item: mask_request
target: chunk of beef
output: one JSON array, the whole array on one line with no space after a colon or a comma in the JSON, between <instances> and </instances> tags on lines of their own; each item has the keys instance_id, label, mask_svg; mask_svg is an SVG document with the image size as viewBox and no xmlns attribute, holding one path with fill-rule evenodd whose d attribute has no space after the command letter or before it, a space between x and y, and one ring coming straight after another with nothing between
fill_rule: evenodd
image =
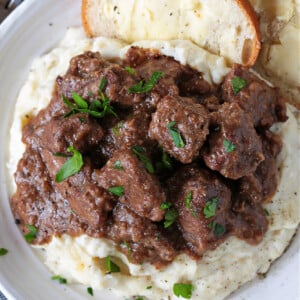
<instances>
[{"instance_id":1,"label":"chunk of beef","mask_svg":"<svg viewBox=\"0 0 300 300\"><path fill-rule=\"evenodd\" d=\"M169 197L179 214L178 220L179 226L184 238L187 242L189 247L196 253L200 255L209 249L214 249L217 245L221 243L228 232L227 225L230 216L231 196L231 190L211 171L198 169L194 166L185 166L179 170L168 182ZM210 214L206 213L209 208Z\"/></svg>"},{"instance_id":2,"label":"chunk of beef","mask_svg":"<svg viewBox=\"0 0 300 300\"><path fill-rule=\"evenodd\" d=\"M176 95L183 94L181 95L202 94L210 92L211 88L210 84L204 80L201 74L187 66L181 65L179 62L172 58L161 54L156 50L146 50L136 47L131 47L128 51L125 58L124 63L136 69L136 71L144 81L148 80L155 71L163 71L163 76L151 91L151 99L155 107L161 97L168 95Z\"/></svg>"},{"instance_id":3,"label":"chunk of beef","mask_svg":"<svg viewBox=\"0 0 300 300\"><path fill-rule=\"evenodd\" d=\"M108 236L116 242L122 245L126 242L127 243L126 247L122 247L123 251L128 255L130 260L135 263L151 262L152 263L159 267L165 263L173 260L175 256L176 252L168 241L168 239L163 236L155 223L136 214L126 206L120 203L113 209L113 220Z\"/></svg>"},{"instance_id":4,"label":"chunk of beef","mask_svg":"<svg viewBox=\"0 0 300 300\"><path fill-rule=\"evenodd\" d=\"M124 187L124 195L119 200L141 216L149 219L153 221L161 221L165 213L160 208L161 203L165 201L166 198L158 180L155 176L148 173L143 164L135 155L132 151L128 150L115 152L113 156L100 171L95 169L94 176L99 185L107 189L118 186Z\"/></svg>"},{"instance_id":5,"label":"chunk of beef","mask_svg":"<svg viewBox=\"0 0 300 300\"><path fill-rule=\"evenodd\" d=\"M151 138L157 140L164 150L184 164L192 162L197 157L209 131L208 130L209 118L206 109L200 104L196 104L189 98L166 96L159 103L157 107L157 111L152 115L152 119L149 130L149 134ZM170 132L176 130L178 135L180 135L183 140L183 145L176 144L174 138Z\"/></svg>"},{"instance_id":6,"label":"chunk of beef","mask_svg":"<svg viewBox=\"0 0 300 300\"><path fill-rule=\"evenodd\" d=\"M27 143L30 144L34 143L39 145L41 147L47 149L53 153L66 153L69 146L73 145L75 149L83 153L89 152L99 144L103 137L104 133L101 127L94 118L90 117L89 115L80 113L70 116L66 118L62 117L54 117L47 123L43 126L39 126L39 123L31 122L24 131L24 136Z\"/></svg>"},{"instance_id":7,"label":"chunk of beef","mask_svg":"<svg viewBox=\"0 0 300 300\"><path fill-rule=\"evenodd\" d=\"M264 81L260 79L252 72L248 69L239 65L234 65L230 73L226 77L223 86L223 99L230 103L238 103L243 110L250 114L255 127L269 128L274 123L279 121L282 122L287 120L285 102L281 97L278 89L269 86ZM232 79L235 77L239 77L246 81L246 86L237 93L235 94L232 87Z\"/></svg>"},{"instance_id":8,"label":"chunk of beef","mask_svg":"<svg viewBox=\"0 0 300 300\"><path fill-rule=\"evenodd\" d=\"M99 87L102 80L105 79L106 81L103 91L110 100L111 102L115 102L125 106L130 106L141 100L141 96L137 94L133 95L128 92L129 88L137 83L139 78L134 74L130 74L123 68L119 65L103 59L99 53L87 52L83 54L75 57L71 59L70 66L66 74L62 77L59 76L56 81L58 90L60 95L64 95L71 99L73 91L79 94L84 98L91 101L99 96Z\"/></svg>"},{"instance_id":9,"label":"chunk of beef","mask_svg":"<svg viewBox=\"0 0 300 300\"><path fill-rule=\"evenodd\" d=\"M67 178L61 182L55 182L54 179L57 173L67 159L60 157L54 157L52 153L46 150L42 150L42 156L48 169L54 185L56 192L60 194L63 198L67 200L73 212L86 222L94 230L101 232L105 232L105 228L107 220L107 213L112 210L115 204L115 198L95 182L92 177L93 169L89 160L85 160L82 169L77 173Z\"/></svg>"},{"instance_id":10,"label":"chunk of beef","mask_svg":"<svg viewBox=\"0 0 300 300\"><path fill-rule=\"evenodd\" d=\"M254 128L249 115L242 110L237 103L224 103L218 112L214 116L214 121L218 127L209 135L209 149L204 155L204 160L206 164L210 169L218 171L225 177L233 179L237 179L255 171L260 162L264 160L261 141Z\"/></svg>"}]
</instances>

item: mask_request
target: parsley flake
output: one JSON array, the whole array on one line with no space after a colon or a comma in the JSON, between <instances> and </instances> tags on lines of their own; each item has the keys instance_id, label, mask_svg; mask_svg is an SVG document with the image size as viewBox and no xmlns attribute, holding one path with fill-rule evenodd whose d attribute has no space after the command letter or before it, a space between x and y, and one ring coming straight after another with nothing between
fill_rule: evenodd
<instances>
[{"instance_id":1,"label":"parsley flake","mask_svg":"<svg viewBox=\"0 0 300 300\"><path fill-rule=\"evenodd\" d=\"M120 272L120 267L111 260L110 256L107 256L105 260L106 264L107 271L110 273L116 273Z\"/></svg>"},{"instance_id":2,"label":"parsley flake","mask_svg":"<svg viewBox=\"0 0 300 300\"><path fill-rule=\"evenodd\" d=\"M236 76L232 78L231 83L233 91L233 92L235 95L239 93L247 84L247 81L242 78L241 78L237 76Z\"/></svg>"},{"instance_id":3,"label":"parsley flake","mask_svg":"<svg viewBox=\"0 0 300 300\"><path fill-rule=\"evenodd\" d=\"M83 159L81 153L74 148L72 145L67 148L67 152L72 152L73 156L65 162L61 168L56 175L55 180L55 182L59 183L66 179L67 178L79 172L81 169L84 163L83 164Z\"/></svg>"},{"instance_id":4,"label":"parsley flake","mask_svg":"<svg viewBox=\"0 0 300 300\"><path fill-rule=\"evenodd\" d=\"M135 75L136 73L135 69L132 68L128 66L124 68L126 72L127 72L132 75Z\"/></svg>"},{"instance_id":5,"label":"parsley flake","mask_svg":"<svg viewBox=\"0 0 300 300\"><path fill-rule=\"evenodd\" d=\"M219 200L218 197L214 197L207 201L203 210L203 215L204 213L205 218L209 218L215 216L216 212L216 210L218 203Z\"/></svg>"},{"instance_id":6,"label":"parsley flake","mask_svg":"<svg viewBox=\"0 0 300 300\"><path fill-rule=\"evenodd\" d=\"M120 132L120 129L123 127L124 123L125 122L122 121L118 122L116 126L112 128L112 131L115 136L119 136Z\"/></svg>"},{"instance_id":7,"label":"parsley flake","mask_svg":"<svg viewBox=\"0 0 300 300\"><path fill-rule=\"evenodd\" d=\"M146 156L143 154L142 153L146 151L145 148L137 145L134 145L132 148L133 153L134 153L143 164L148 172L151 174L153 174L155 172L154 167L151 160Z\"/></svg>"},{"instance_id":8,"label":"parsley flake","mask_svg":"<svg viewBox=\"0 0 300 300\"><path fill-rule=\"evenodd\" d=\"M167 127L172 138L176 147L178 148L182 148L186 145L185 144L177 128L175 128L173 127L177 124L176 123L174 120L167 125Z\"/></svg>"},{"instance_id":9,"label":"parsley flake","mask_svg":"<svg viewBox=\"0 0 300 300\"><path fill-rule=\"evenodd\" d=\"M55 275L51 277L52 280L56 280L59 281L60 284L67 284L67 279L64 278L59 275Z\"/></svg>"},{"instance_id":10,"label":"parsley flake","mask_svg":"<svg viewBox=\"0 0 300 300\"><path fill-rule=\"evenodd\" d=\"M270 216L270 213L265 207L264 211L267 216Z\"/></svg>"},{"instance_id":11,"label":"parsley flake","mask_svg":"<svg viewBox=\"0 0 300 300\"><path fill-rule=\"evenodd\" d=\"M26 224L26 226L29 231L28 233L24 235L25 240L29 243L33 241L37 236L38 230L34 225Z\"/></svg>"},{"instance_id":12,"label":"parsley flake","mask_svg":"<svg viewBox=\"0 0 300 300\"><path fill-rule=\"evenodd\" d=\"M194 286L191 284L175 283L173 286L173 290L174 294L178 297L182 297L186 299L191 299L192 293L194 289Z\"/></svg>"},{"instance_id":13,"label":"parsley flake","mask_svg":"<svg viewBox=\"0 0 300 300\"><path fill-rule=\"evenodd\" d=\"M87 289L87 293L92 296L94 295L93 288L92 287L88 287Z\"/></svg>"},{"instance_id":14,"label":"parsley flake","mask_svg":"<svg viewBox=\"0 0 300 300\"><path fill-rule=\"evenodd\" d=\"M194 217L198 216L197 215L196 211L194 209L193 211L192 204L192 191L190 191L187 195L185 199L185 205L191 212Z\"/></svg>"},{"instance_id":15,"label":"parsley flake","mask_svg":"<svg viewBox=\"0 0 300 300\"><path fill-rule=\"evenodd\" d=\"M223 142L224 147L226 152L229 153L230 153L236 149L235 145L230 141L225 139Z\"/></svg>"},{"instance_id":16,"label":"parsley flake","mask_svg":"<svg viewBox=\"0 0 300 300\"><path fill-rule=\"evenodd\" d=\"M176 209L174 208L172 208L168 210L165 215L164 228L168 228L169 227L175 222L179 215Z\"/></svg>"},{"instance_id":17,"label":"parsley flake","mask_svg":"<svg viewBox=\"0 0 300 300\"><path fill-rule=\"evenodd\" d=\"M152 286L147 286L146 289L152 289Z\"/></svg>"},{"instance_id":18,"label":"parsley flake","mask_svg":"<svg viewBox=\"0 0 300 300\"><path fill-rule=\"evenodd\" d=\"M214 230L214 235L218 237L219 236L223 235L225 233L225 229L221 224L217 223L214 221L213 221L207 226L210 228Z\"/></svg>"},{"instance_id":19,"label":"parsley flake","mask_svg":"<svg viewBox=\"0 0 300 300\"><path fill-rule=\"evenodd\" d=\"M139 82L135 85L129 88L128 91L130 93L146 93L150 91L151 91L154 86L159 80L163 75L163 72L159 71L154 71L149 80L145 82L143 80Z\"/></svg>"},{"instance_id":20,"label":"parsley flake","mask_svg":"<svg viewBox=\"0 0 300 300\"><path fill-rule=\"evenodd\" d=\"M164 210L168 209L172 207L172 203L168 201L166 202L161 203L160 208L160 209Z\"/></svg>"},{"instance_id":21,"label":"parsley flake","mask_svg":"<svg viewBox=\"0 0 300 300\"><path fill-rule=\"evenodd\" d=\"M117 160L113 166L114 169L120 170L124 170L124 167L122 165L120 160Z\"/></svg>"},{"instance_id":22,"label":"parsley flake","mask_svg":"<svg viewBox=\"0 0 300 300\"><path fill-rule=\"evenodd\" d=\"M0 248L0 256L3 256L7 254L8 252L9 251L5 248Z\"/></svg>"},{"instance_id":23,"label":"parsley flake","mask_svg":"<svg viewBox=\"0 0 300 300\"><path fill-rule=\"evenodd\" d=\"M119 196L119 197L124 195L124 187L120 186L114 186L116 187L112 187L108 189L109 192L114 195Z\"/></svg>"}]
</instances>

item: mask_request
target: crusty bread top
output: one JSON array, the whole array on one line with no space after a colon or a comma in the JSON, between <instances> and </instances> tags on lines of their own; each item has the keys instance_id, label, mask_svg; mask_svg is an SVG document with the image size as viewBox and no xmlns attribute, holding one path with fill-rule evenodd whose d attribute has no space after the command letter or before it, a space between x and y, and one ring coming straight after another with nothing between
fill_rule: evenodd
<instances>
[{"instance_id":1,"label":"crusty bread top","mask_svg":"<svg viewBox=\"0 0 300 300\"><path fill-rule=\"evenodd\" d=\"M104 36L118 38L130 42L142 40L157 40L188 39L211 52L227 58L230 63L234 62L242 64L246 66L252 66L255 62L260 50L260 40L259 25L254 10L247 0L150 0L82 0L82 21L84 29L89 36Z\"/></svg>"}]
</instances>

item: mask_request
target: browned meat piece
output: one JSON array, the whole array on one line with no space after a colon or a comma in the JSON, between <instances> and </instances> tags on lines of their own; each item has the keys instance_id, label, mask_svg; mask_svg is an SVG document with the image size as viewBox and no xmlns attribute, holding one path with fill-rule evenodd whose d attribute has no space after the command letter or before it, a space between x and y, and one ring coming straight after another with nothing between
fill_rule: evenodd
<instances>
[{"instance_id":1,"label":"browned meat piece","mask_svg":"<svg viewBox=\"0 0 300 300\"><path fill-rule=\"evenodd\" d=\"M245 201L253 206L261 203L262 199L262 182L254 175L256 174L249 174L249 175L242 177L238 182L238 193L237 198L241 200Z\"/></svg>"},{"instance_id":2,"label":"browned meat piece","mask_svg":"<svg viewBox=\"0 0 300 300\"><path fill-rule=\"evenodd\" d=\"M92 178L93 169L89 160L85 160L83 167L79 172L58 183L53 180L60 169L66 160L66 158L56 157L50 152L44 149L41 153L53 182L55 189L62 197L68 201L74 213L86 222L92 229L100 231L104 231L107 220L107 213L112 210L115 204L115 198L100 186L99 187Z\"/></svg>"},{"instance_id":3,"label":"browned meat piece","mask_svg":"<svg viewBox=\"0 0 300 300\"><path fill-rule=\"evenodd\" d=\"M269 128L274 123L279 121L282 122L287 120L285 102L280 96L279 90L271 87L246 68L239 65L234 65L231 71L227 76L223 85L223 97L225 101L232 103L238 103L242 109L251 115L255 127ZM238 93L234 93L232 80L235 76L244 80L246 85Z\"/></svg>"},{"instance_id":4,"label":"browned meat piece","mask_svg":"<svg viewBox=\"0 0 300 300\"><path fill-rule=\"evenodd\" d=\"M163 76L159 81L159 83L155 85L151 91L151 100L155 106L161 97L168 95L179 95L204 94L211 91L211 87L209 83L205 81L200 73L187 66L182 65L173 58L162 55L157 50L146 50L136 47L131 47L127 53L123 63L132 67L134 67L143 80L148 80L155 71L163 71Z\"/></svg>"},{"instance_id":5,"label":"browned meat piece","mask_svg":"<svg viewBox=\"0 0 300 300\"><path fill-rule=\"evenodd\" d=\"M178 220L179 226L184 238L187 242L189 247L196 253L200 255L209 249L213 249L222 242L224 238L228 233L227 225L230 214L231 198L231 191L213 172L206 170L201 170L193 166L187 166L182 168L169 180L168 185L169 197L179 214Z\"/></svg>"},{"instance_id":6,"label":"browned meat piece","mask_svg":"<svg viewBox=\"0 0 300 300\"><path fill-rule=\"evenodd\" d=\"M128 92L129 88L137 83L139 79L135 74L130 74L123 68L117 64L109 62L103 59L99 53L87 52L72 58L69 68L65 76L57 78L57 87L60 95L64 95L71 99L72 97L72 91L80 94L83 98L92 100L99 97L98 93L101 80L105 78L107 82L103 90L106 96L108 96L111 102L116 102L125 106L130 106L141 100L141 96L137 94L133 95Z\"/></svg>"},{"instance_id":7,"label":"browned meat piece","mask_svg":"<svg viewBox=\"0 0 300 300\"><path fill-rule=\"evenodd\" d=\"M159 267L165 263L173 260L176 253L166 237L162 235L156 224L147 219L143 218L132 211L127 207L119 203L113 210L113 218L112 225L108 234L109 238L113 239L115 242L123 244L126 242L126 247L122 247L123 251L128 255L130 260L135 263L150 262Z\"/></svg>"},{"instance_id":8,"label":"browned meat piece","mask_svg":"<svg viewBox=\"0 0 300 300\"><path fill-rule=\"evenodd\" d=\"M206 109L200 104L196 104L189 98L166 96L159 103L157 107L157 111L152 115L152 119L149 130L149 134L151 138L157 140L164 150L184 164L192 162L197 157L209 131L208 132L209 118ZM176 141L176 137L182 139L182 141ZM174 138L174 130L176 135Z\"/></svg>"},{"instance_id":9,"label":"browned meat piece","mask_svg":"<svg viewBox=\"0 0 300 300\"><path fill-rule=\"evenodd\" d=\"M214 121L218 127L209 135L209 149L204 155L204 159L206 164L210 169L218 171L225 177L233 179L237 179L255 171L260 162L264 160L261 141L256 132L249 116L241 109L237 103L225 103L214 116Z\"/></svg>"},{"instance_id":10,"label":"browned meat piece","mask_svg":"<svg viewBox=\"0 0 300 300\"><path fill-rule=\"evenodd\" d=\"M135 155L132 151L128 150L121 151L115 152L113 156L101 170L95 170L94 176L99 185L107 189L114 187L122 187L124 190L124 194L120 199L121 202L125 204L138 214L153 221L161 221L165 213L160 208L161 203L165 201L166 198L158 180L155 176L148 173L143 164Z\"/></svg>"},{"instance_id":11,"label":"browned meat piece","mask_svg":"<svg viewBox=\"0 0 300 300\"><path fill-rule=\"evenodd\" d=\"M25 139L28 144L32 144L34 139L39 139L39 141L36 140L35 143L38 143L40 147L47 149L53 153L66 153L68 147L71 145L76 149L82 153L86 153L89 152L99 144L103 137L104 133L101 127L94 118L90 117L89 115L80 113L65 118L61 117L53 117L45 126L39 126L39 123L31 122L27 127L24 132Z\"/></svg>"}]
</instances>

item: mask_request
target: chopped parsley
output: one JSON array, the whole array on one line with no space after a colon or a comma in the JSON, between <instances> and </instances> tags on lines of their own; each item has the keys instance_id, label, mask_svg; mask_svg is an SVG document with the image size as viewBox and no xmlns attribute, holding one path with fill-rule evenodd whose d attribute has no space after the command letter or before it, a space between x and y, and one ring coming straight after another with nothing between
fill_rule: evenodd
<instances>
[{"instance_id":1,"label":"chopped parsley","mask_svg":"<svg viewBox=\"0 0 300 300\"><path fill-rule=\"evenodd\" d=\"M106 268L109 273L116 273L120 272L120 267L111 260L110 256L107 256L105 260L106 264Z\"/></svg>"},{"instance_id":2,"label":"chopped parsley","mask_svg":"<svg viewBox=\"0 0 300 300\"><path fill-rule=\"evenodd\" d=\"M128 92L131 93L146 93L150 91L151 91L154 86L159 80L163 75L163 72L159 71L154 71L149 80L145 82L143 80L139 82L133 86L128 89Z\"/></svg>"},{"instance_id":3,"label":"chopped parsley","mask_svg":"<svg viewBox=\"0 0 300 300\"><path fill-rule=\"evenodd\" d=\"M67 279L64 278L59 275L55 275L51 277L52 280L56 280L59 281L60 284L67 284Z\"/></svg>"},{"instance_id":4,"label":"chopped parsley","mask_svg":"<svg viewBox=\"0 0 300 300\"><path fill-rule=\"evenodd\" d=\"M146 289L152 289L152 286L147 286Z\"/></svg>"},{"instance_id":5,"label":"chopped parsley","mask_svg":"<svg viewBox=\"0 0 300 300\"><path fill-rule=\"evenodd\" d=\"M104 94L103 90L107 82L106 78L104 76L100 83L99 87L98 92L100 99L93 100L90 104L78 94L76 92L72 92L72 98L73 102L70 101L66 96L62 96L63 101L71 110L64 115L65 118L77 113L86 113L96 118L102 118L107 115L111 115L118 116L110 105L110 99Z\"/></svg>"},{"instance_id":6,"label":"chopped parsley","mask_svg":"<svg viewBox=\"0 0 300 300\"><path fill-rule=\"evenodd\" d=\"M87 293L92 296L94 295L93 288L92 287L88 287L87 289Z\"/></svg>"},{"instance_id":7,"label":"chopped parsley","mask_svg":"<svg viewBox=\"0 0 300 300\"><path fill-rule=\"evenodd\" d=\"M25 240L29 243L33 241L37 236L38 230L34 225L26 224L26 226L29 231L28 233L24 235Z\"/></svg>"},{"instance_id":8,"label":"chopped parsley","mask_svg":"<svg viewBox=\"0 0 300 300\"><path fill-rule=\"evenodd\" d=\"M125 122L122 121L118 122L116 126L112 128L112 131L115 136L118 136L120 133L120 129L123 127L124 123Z\"/></svg>"},{"instance_id":9,"label":"chopped parsley","mask_svg":"<svg viewBox=\"0 0 300 300\"><path fill-rule=\"evenodd\" d=\"M247 84L247 81L242 78L241 78L237 76L236 76L232 78L231 83L233 92L235 95L239 93Z\"/></svg>"},{"instance_id":10,"label":"chopped parsley","mask_svg":"<svg viewBox=\"0 0 300 300\"><path fill-rule=\"evenodd\" d=\"M267 216L270 216L270 213L265 207L264 211Z\"/></svg>"},{"instance_id":11,"label":"chopped parsley","mask_svg":"<svg viewBox=\"0 0 300 300\"><path fill-rule=\"evenodd\" d=\"M120 170L124 170L124 167L122 165L120 160L117 160L113 166L114 169Z\"/></svg>"},{"instance_id":12,"label":"chopped parsley","mask_svg":"<svg viewBox=\"0 0 300 300\"><path fill-rule=\"evenodd\" d=\"M114 186L116 187L112 187L108 189L109 192L114 195L119 196L119 197L124 195L124 187L120 186Z\"/></svg>"},{"instance_id":13,"label":"chopped parsley","mask_svg":"<svg viewBox=\"0 0 300 300\"><path fill-rule=\"evenodd\" d=\"M61 168L56 175L55 180L55 182L59 183L61 182L67 178L79 172L81 169L84 163L83 164L83 159L81 153L72 146L67 147L67 152L72 152L73 156L65 162Z\"/></svg>"},{"instance_id":14,"label":"chopped parsley","mask_svg":"<svg viewBox=\"0 0 300 300\"><path fill-rule=\"evenodd\" d=\"M140 296L136 298L134 299L136 300L144 300L144 297L140 297Z\"/></svg>"},{"instance_id":15,"label":"chopped parsley","mask_svg":"<svg viewBox=\"0 0 300 300\"><path fill-rule=\"evenodd\" d=\"M171 202L167 201L165 202L164 202L160 205L160 209L165 210L171 208L172 204Z\"/></svg>"},{"instance_id":16,"label":"chopped parsley","mask_svg":"<svg viewBox=\"0 0 300 300\"><path fill-rule=\"evenodd\" d=\"M0 248L0 256L3 256L7 254L8 252L9 251L5 248Z\"/></svg>"},{"instance_id":17,"label":"chopped parsley","mask_svg":"<svg viewBox=\"0 0 300 300\"><path fill-rule=\"evenodd\" d=\"M177 219L179 214L178 213L176 209L174 208L172 208L168 210L165 215L164 228L167 228L171 226L176 220Z\"/></svg>"},{"instance_id":18,"label":"chopped parsley","mask_svg":"<svg viewBox=\"0 0 300 300\"><path fill-rule=\"evenodd\" d=\"M174 294L178 297L182 297L186 299L191 299L192 293L194 289L194 286L191 284L175 283L173 286L173 290Z\"/></svg>"},{"instance_id":19,"label":"chopped parsley","mask_svg":"<svg viewBox=\"0 0 300 300\"><path fill-rule=\"evenodd\" d=\"M197 215L196 211L194 209L193 211L192 204L192 191L190 191L187 195L185 199L185 203L184 201L186 207L190 210L193 216L196 217Z\"/></svg>"},{"instance_id":20,"label":"chopped parsley","mask_svg":"<svg viewBox=\"0 0 300 300\"><path fill-rule=\"evenodd\" d=\"M178 148L182 148L186 145L185 144L177 128L175 128L173 127L177 124L176 123L174 120L167 125L167 127L172 138L176 147Z\"/></svg>"},{"instance_id":21,"label":"chopped parsley","mask_svg":"<svg viewBox=\"0 0 300 300\"><path fill-rule=\"evenodd\" d=\"M143 154L142 153L146 151L145 148L137 145L134 145L132 148L133 153L134 153L143 164L148 172L151 174L153 174L155 172L154 167L151 160Z\"/></svg>"},{"instance_id":22,"label":"chopped parsley","mask_svg":"<svg viewBox=\"0 0 300 300\"><path fill-rule=\"evenodd\" d=\"M135 69L132 68L128 66L124 68L126 72L127 72L132 75L135 75L136 73Z\"/></svg>"},{"instance_id":23,"label":"chopped parsley","mask_svg":"<svg viewBox=\"0 0 300 300\"><path fill-rule=\"evenodd\" d=\"M205 218L209 218L215 216L216 212L216 210L218 203L219 200L218 197L214 197L207 201L203 210L203 215L204 213Z\"/></svg>"},{"instance_id":24,"label":"chopped parsley","mask_svg":"<svg viewBox=\"0 0 300 300\"><path fill-rule=\"evenodd\" d=\"M223 144L226 152L229 153L230 153L236 149L235 145L230 141L226 139L223 141Z\"/></svg>"},{"instance_id":25,"label":"chopped parsley","mask_svg":"<svg viewBox=\"0 0 300 300\"><path fill-rule=\"evenodd\" d=\"M225 233L225 229L221 224L217 223L214 221L212 221L209 225L208 227L214 230L214 235L218 237L219 236L223 235Z\"/></svg>"}]
</instances>

